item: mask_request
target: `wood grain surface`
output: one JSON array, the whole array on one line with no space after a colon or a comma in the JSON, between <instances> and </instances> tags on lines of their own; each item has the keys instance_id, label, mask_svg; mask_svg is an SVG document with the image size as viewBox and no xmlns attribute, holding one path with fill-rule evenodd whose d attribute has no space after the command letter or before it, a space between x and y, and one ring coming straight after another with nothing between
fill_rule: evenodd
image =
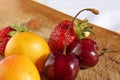
<instances>
[{"instance_id":1,"label":"wood grain surface","mask_svg":"<svg viewBox=\"0 0 120 80\"><path fill-rule=\"evenodd\" d=\"M72 17L57 11L46 6L42 4L40 4L31 0L0 0L0 28L2 28L13 24L17 24L20 25L28 22L29 20L37 18L40 19L40 25L38 29L36 30L34 30L34 32L44 37L45 38L49 38L50 33L52 29L53 29L56 24L65 19L67 19L71 20L72 18ZM98 64L94 67L89 69L84 70L80 70L78 75L76 79L77 80L120 80L120 52L113 52L109 53L105 53L104 55L100 56ZM97 41L98 44L100 49L104 48L108 48L110 52L111 51L120 50L120 34L100 27L93 24L88 24L91 25L92 25L94 29L93 29L96 34L94 36L92 35L89 37ZM46 80L45 77L42 77L42 80Z\"/></svg>"}]
</instances>

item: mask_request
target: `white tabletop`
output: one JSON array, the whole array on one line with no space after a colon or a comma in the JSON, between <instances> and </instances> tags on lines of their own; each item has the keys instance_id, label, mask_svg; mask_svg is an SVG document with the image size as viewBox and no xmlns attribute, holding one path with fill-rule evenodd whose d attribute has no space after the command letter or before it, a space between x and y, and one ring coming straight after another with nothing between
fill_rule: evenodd
<instances>
[{"instance_id":1,"label":"white tabletop","mask_svg":"<svg viewBox=\"0 0 120 80\"><path fill-rule=\"evenodd\" d=\"M85 12L78 16L79 19L83 19L86 18L90 21L89 22L102 27L116 32L120 33L120 0L35 0L46 5L57 10L69 15L74 16L75 16L77 12L85 8L95 8L99 10L100 14L98 15L97 16L92 14L88 12Z\"/></svg>"}]
</instances>

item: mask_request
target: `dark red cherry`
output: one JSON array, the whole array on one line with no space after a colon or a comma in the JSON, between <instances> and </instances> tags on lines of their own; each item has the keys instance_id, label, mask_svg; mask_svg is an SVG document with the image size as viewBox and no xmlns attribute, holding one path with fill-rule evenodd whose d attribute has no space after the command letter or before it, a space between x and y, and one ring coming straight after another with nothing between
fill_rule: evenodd
<instances>
[{"instance_id":1,"label":"dark red cherry","mask_svg":"<svg viewBox=\"0 0 120 80\"><path fill-rule=\"evenodd\" d=\"M51 53L48 58L45 64L45 73L48 77L50 80L75 80L76 77L79 71L79 66L80 68L79 63L78 59L74 56L70 54L65 54L59 53L61 54Z\"/></svg>"},{"instance_id":2,"label":"dark red cherry","mask_svg":"<svg viewBox=\"0 0 120 80\"><path fill-rule=\"evenodd\" d=\"M95 66L98 62L98 58L99 56L97 52L98 51L98 47L96 42L91 39L85 38L83 39L82 39L74 41L73 45L72 43L69 49L69 53L70 52L76 56L77 57L82 68L87 68Z\"/></svg>"}]
</instances>

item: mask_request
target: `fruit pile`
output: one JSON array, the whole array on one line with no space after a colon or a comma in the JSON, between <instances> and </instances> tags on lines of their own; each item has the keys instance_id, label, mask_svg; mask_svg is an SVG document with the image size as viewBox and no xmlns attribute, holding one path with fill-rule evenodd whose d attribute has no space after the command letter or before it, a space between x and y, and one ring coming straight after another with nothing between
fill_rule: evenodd
<instances>
[{"instance_id":1,"label":"fruit pile","mask_svg":"<svg viewBox=\"0 0 120 80\"><path fill-rule=\"evenodd\" d=\"M28 30L26 27L19 27L15 25L12 26L3 28L0 32L0 55L4 57L3 58L0 62L0 80L41 80L39 72L40 74L43 70L44 66L44 64L50 52L50 49L48 45L46 40L42 37L39 35L29 31Z\"/></svg>"},{"instance_id":2,"label":"fruit pile","mask_svg":"<svg viewBox=\"0 0 120 80\"><path fill-rule=\"evenodd\" d=\"M48 44L50 48L51 52L51 53L48 58L45 64L45 73L48 77L51 80L75 80L76 77L81 67L83 69L92 67L96 65L97 64L99 55L98 56L97 50L98 52L98 47L97 43L93 40L87 37L90 33L94 33L91 31L92 27L91 26L87 26L88 20L86 20L86 19L80 22L76 20L76 17L83 11L87 10L93 12L94 14L98 14L98 11L94 9L89 8L85 9L84 9L77 14L72 21L68 20L65 20L61 22L55 27L51 33L50 37L48 41Z\"/></svg>"},{"instance_id":3,"label":"fruit pile","mask_svg":"<svg viewBox=\"0 0 120 80\"><path fill-rule=\"evenodd\" d=\"M56 26L51 33L50 37L48 41L48 42L42 37L39 35L29 31L26 27L21 27L23 28L16 26L17 25L7 27L1 30L0 31L0 53L3 57L3 58L0 62L0 80L41 80L40 73L44 73L47 78L48 76L48 80L75 80L76 77L80 69L83 69L92 67L96 65L97 64L99 55L98 54L98 46L96 42L88 37L90 33L95 33L91 31L92 27L87 25L89 20L85 19L83 21L79 21L76 19L79 14L84 11L90 11L95 14L98 14L98 11L94 9L88 8L82 10L74 17L72 21L68 20L65 20L61 22L57 25ZM37 23L34 24L37 25ZM34 25L31 26L34 27Z\"/></svg>"}]
</instances>

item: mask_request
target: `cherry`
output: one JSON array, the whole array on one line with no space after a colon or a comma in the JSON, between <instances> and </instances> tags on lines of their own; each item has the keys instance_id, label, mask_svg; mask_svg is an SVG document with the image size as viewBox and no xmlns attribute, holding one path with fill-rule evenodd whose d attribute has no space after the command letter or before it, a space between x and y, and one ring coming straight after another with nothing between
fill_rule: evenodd
<instances>
[{"instance_id":1,"label":"cherry","mask_svg":"<svg viewBox=\"0 0 120 80\"><path fill-rule=\"evenodd\" d=\"M50 80L75 80L76 77L79 71L79 66L80 68L79 64L79 62L78 59L73 55L69 54L65 54L61 53L63 54L59 53L51 53L48 58L45 64L45 73L48 77Z\"/></svg>"},{"instance_id":2,"label":"cherry","mask_svg":"<svg viewBox=\"0 0 120 80\"><path fill-rule=\"evenodd\" d=\"M70 52L76 56L77 57L82 68L87 68L95 66L97 64L99 55L98 56L97 50L98 52L98 47L96 42L91 39L86 38L82 38L84 39L81 39L74 41L73 45L72 43L69 49L69 53Z\"/></svg>"}]
</instances>

